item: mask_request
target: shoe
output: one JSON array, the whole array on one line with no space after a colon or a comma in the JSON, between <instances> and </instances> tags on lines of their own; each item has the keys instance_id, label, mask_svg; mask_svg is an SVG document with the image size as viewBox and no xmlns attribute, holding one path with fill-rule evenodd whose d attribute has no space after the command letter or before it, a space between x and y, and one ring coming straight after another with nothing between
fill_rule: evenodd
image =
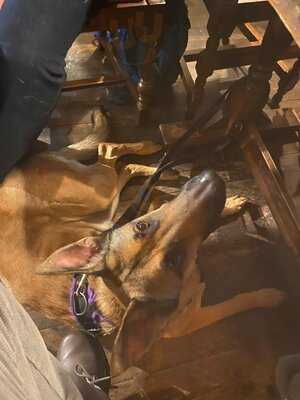
<instances>
[{"instance_id":1,"label":"shoe","mask_svg":"<svg viewBox=\"0 0 300 400\"><path fill-rule=\"evenodd\" d=\"M57 357L66 371L71 375L73 381L79 390L84 400L108 400L107 394L110 386L110 371L107 359L105 353L98 340L94 337L85 332L77 331L66 336L63 340L58 351Z\"/></svg>"}]
</instances>

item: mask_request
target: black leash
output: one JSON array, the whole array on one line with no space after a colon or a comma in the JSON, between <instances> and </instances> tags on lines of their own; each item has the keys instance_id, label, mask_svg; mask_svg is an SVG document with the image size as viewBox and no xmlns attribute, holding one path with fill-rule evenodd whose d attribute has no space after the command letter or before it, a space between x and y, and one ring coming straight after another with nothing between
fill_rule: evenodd
<instances>
[{"instance_id":1,"label":"black leash","mask_svg":"<svg viewBox=\"0 0 300 400\"><path fill-rule=\"evenodd\" d=\"M158 164L157 169L153 175L147 179L139 191L132 203L118 220L114 223L113 227L109 230L110 232L117 228L138 217L149 199L152 190L155 185L164 171L178 163L177 156L183 144L193 135L195 131L204 127L219 110L227 96L228 90L214 102L213 105L194 121L190 128L176 141L171 145ZM73 282L70 296L72 312L80 326L91 334L95 334L101 330L101 322L108 322L97 310L91 289L88 284L87 274L76 274L73 278Z\"/></svg>"},{"instance_id":2,"label":"black leash","mask_svg":"<svg viewBox=\"0 0 300 400\"><path fill-rule=\"evenodd\" d=\"M223 95L218 98L209 109L204 112L195 120L191 126L177 141L170 145L169 149L161 159L154 174L148 178L139 191L132 203L123 214L115 223L112 229L114 229L122 226L128 222L138 217L145 204L149 199L152 190L163 172L167 169L176 164L176 157L181 148L182 145L189 140L196 130L203 128L220 109L227 96L229 91L226 91Z\"/></svg>"}]
</instances>

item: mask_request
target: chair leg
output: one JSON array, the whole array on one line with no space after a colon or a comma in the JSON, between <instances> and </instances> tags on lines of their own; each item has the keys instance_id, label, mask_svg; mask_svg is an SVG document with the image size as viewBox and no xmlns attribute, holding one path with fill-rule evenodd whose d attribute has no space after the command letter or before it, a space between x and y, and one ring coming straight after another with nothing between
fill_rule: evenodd
<instances>
[{"instance_id":1,"label":"chair leg","mask_svg":"<svg viewBox=\"0 0 300 400\"><path fill-rule=\"evenodd\" d=\"M294 88L298 82L300 78L300 59L298 59L294 64L292 68L286 75L281 78L278 85L278 89L276 93L273 97L270 103L270 107L273 108L278 108L285 94Z\"/></svg>"},{"instance_id":2,"label":"chair leg","mask_svg":"<svg viewBox=\"0 0 300 400\"><path fill-rule=\"evenodd\" d=\"M139 67L139 71L140 79L137 88L138 95L137 100L137 106L139 113L139 120L138 122L140 126L147 124L151 119L149 114L154 103L155 96L156 78L156 73L155 69L154 64L150 63L148 64L144 64Z\"/></svg>"},{"instance_id":3,"label":"chair leg","mask_svg":"<svg viewBox=\"0 0 300 400\"><path fill-rule=\"evenodd\" d=\"M152 26L152 30L147 29L145 28L143 19L139 20L139 24L136 36L138 41L140 41L146 50L144 60L143 58L143 63L138 66L139 76L140 74L140 80L137 87L138 98L137 99L137 106L139 113L139 125L148 124L151 120L150 116L151 106L153 105L155 97L155 91L157 75L155 65L159 44L162 37L163 31L164 16L162 14L158 14L153 17Z\"/></svg>"},{"instance_id":4,"label":"chair leg","mask_svg":"<svg viewBox=\"0 0 300 400\"><path fill-rule=\"evenodd\" d=\"M292 38L278 17L270 21L264 36L258 57L256 63L251 66L247 77L240 80L233 85L230 89L226 104L226 115L228 122L226 132L230 133L231 129L243 122L255 119L263 109L268 100L270 86L269 81L276 64L277 58L292 42ZM276 42L276 48L273 47Z\"/></svg>"},{"instance_id":5,"label":"chair leg","mask_svg":"<svg viewBox=\"0 0 300 400\"><path fill-rule=\"evenodd\" d=\"M190 119L194 117L197 108L202 102L204 94L204 90L208 77L213 74L216 61L217 53L221 39L227 41L231 35L236 24L235 17L237 10L237 0L214 0L206 3L209 13L209 18L207 28L209 35L206 45L205 54L206 52L206 57L202 57L197 61L196 68L197 76L195 84L192 102L187 114L187 118Z\"/></svg>"}]
</instances>

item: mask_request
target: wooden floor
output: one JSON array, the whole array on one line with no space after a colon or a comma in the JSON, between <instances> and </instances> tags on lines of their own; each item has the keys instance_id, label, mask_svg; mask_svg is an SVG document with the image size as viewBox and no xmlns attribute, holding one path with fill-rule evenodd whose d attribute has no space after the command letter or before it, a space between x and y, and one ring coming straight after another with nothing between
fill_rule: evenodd
<instances>
[{"instance_id":1,"label":"wooden floor","mask_svg":"<svg viewBox=\"0 0 300 400\"><path fill-rule=\"evenodd\" d=\"M115 380L111 393L111 399L136 399L175 400L183 398L204 400L249 399L263 400L272 399L271 389L275 364L280 355L299 351L300 323L298 307L300 283L300 271L298 263L279 237L275 224L245 164L240 160L222 171L228 185L228 193L242 194L261 206L262 213L255 222L254 231L252 220L241 219L213 234L202 248L198 264L206 283L205 304L215 304L242 292L267 287L277 287L286 291L288 295L287 302L276 310L255 310L226 320L181 339L159 341L139 366L142 371L134 369ZM112 123L111 141L134 141L150 137L157 142L161 140L157 125L146 129L136 128L136 112L133 100L121 105L111 100L112 96L102 89L91 89L63 95L47 129L44 133L44 137L50 138L52 147L56 148L77 140L88 133L93 127L93 114L103 103L109 112ZM70 51L67 64L69 78L88 77L110 68L104 62L102 54L93 46L91 35L82 35ZM300 197L299 148L296 142L292 145L277 147L277 161L283 168L286 182L296 201ZM175 85L173 94L161 99L154 114L159 122L168 122L184 119L185 95L180 79ZM192 27L190 35L189 48L196 48L205 43L206 33L205 24L207 15L200 0L189 0L189 5ZM57 322L49 321L37 314L33 315L38 324L50 350L55 353L60 339L69 330ZM208 99L214 94L221 79L238 76L242 71L220 71L210 79ZM283 103L284 107L292 108L297 112L300 107L300 89L296 89ZM275 121L285 118L295 111L283 108L270 114ZM234 37L240 37L238 31Z\"/></svg>"}]
</instances>

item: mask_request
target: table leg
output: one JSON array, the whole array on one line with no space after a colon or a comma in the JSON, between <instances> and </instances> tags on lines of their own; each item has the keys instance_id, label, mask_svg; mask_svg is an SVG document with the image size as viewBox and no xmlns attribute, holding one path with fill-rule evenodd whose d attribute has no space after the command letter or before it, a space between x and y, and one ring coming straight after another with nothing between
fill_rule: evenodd
<instances>
[{"instance_id":1,"label":"table leg","mask_svg":"<svg viewBox=\"0 0 300 400\"><path fill-rule=\"evenodd\" d=\"M139 113L139 125L146 124L151 120L150 113L155 97L155 92L157 76L155 65L157 53L159 48L159 44L163 33L164 15L157 13L152 20L152 25L148 21L147 27L143 18L138 19L135 28L135 35L137 39L142 45L144 48L144 57L143 62L138 64L138 68L140 79L137 88L138 95L137 106ZM153 29L150 31L149 26Z\"/></svg>"},{"instance_id":2,"label":"table leg","mask_svg":"<svg viewBox=\"0 0 300 400\"><path fill-rule=\"evenodd\" d=\"M273 216L288 246L299 256L300 251L300 228L294 204L290 196L285 189L283 180L268 150L265 145L255 124L246 125L245 134L245 139L241 145L246 160L262 193L266 200Z\"/></svg>"},{"instance_id":3,"label":"table leg","mask_svg":"<svg viewBox=\"0 0 300 400\"><path fill-rule=\"evenodd\" d=\"M300 59L298 59L294 64L290 71L280 79L278 86L278 89L276 93L273 97L270 103L270 107L273 108L278 108L285 94L287 93L295 87L298 82L300 78Z\"/></svg>"},{"instance_id":4,"label":"table leg","mask_svg":"<svg viewBox=\"0 0 300 400\"><path fill-rule=\"evenodd\" d=\"M207 26L209 37L206 44L205 57L201 56L197 62L196 67L197 77L195 83L194 91L191 106L188 111L187 116L190 119L195 115L197 107L201 104L204 94L204 88L207 81L208 77L212 75L215 67L217 52L221 39L228 39L233 31L236 24L235 18L237 10L237 6L238 0L206 0L205 3L209 12L209 18Z\"/></svg>"},{"instance_id":5,"label":"table leg","mask_svg":"<svg viewBox=\"0 0 300 400\"><path fill-rule=\"evenodd\" d=\"M246 121L255 120L259 112L261 112L268 100L270 88L269 80L276 65L276 61L278 57L292 42L292 38L280 20L277 16L270 21L264 36L258 57L257 62L250 67L248 76L239 80L230 88L228 97L226 103L226 113L225 120L227 121L226 132L230 133L233 128Z\"/></svg>"},{"instance_id":6,"label":"table leg","mask_svg":"<svg viewBox=\"0 0 300 400\"><path fill-rule=\"evenodd\" d=\"M269 82L279 54L291 44L292 38L282 23L280 19L276 17L270 21L263 39L258 59L256 63L250 67L249 76L241 80L231 89L227 102L228 110L228 119L227 132L239 122L242 122L245 127L242 138L240 136L241 147L253 174L269 206L273 216L286 242L293 250L298 255L300 251L300 226L297 217L295 207L291 198L285 189L283 181L271 156L262 139L254 121L268 100L269 90Z\"/></svg>"},{"instance_id":7,"label":"table leg","mask_svg":"<svg viewBox=\"0 0 300 400\"><path fill-rule=\"evenodd\" d=\"M139 113L139 125L149 124L148 123L150 119L151 121L150 112L154 103L155 98L156 78L157 76L155 68L154 63L148 63L140 66L139 71L140 79L137 88L138 95L137 102L137 106Z\"/></svg>"}]
</instances>

